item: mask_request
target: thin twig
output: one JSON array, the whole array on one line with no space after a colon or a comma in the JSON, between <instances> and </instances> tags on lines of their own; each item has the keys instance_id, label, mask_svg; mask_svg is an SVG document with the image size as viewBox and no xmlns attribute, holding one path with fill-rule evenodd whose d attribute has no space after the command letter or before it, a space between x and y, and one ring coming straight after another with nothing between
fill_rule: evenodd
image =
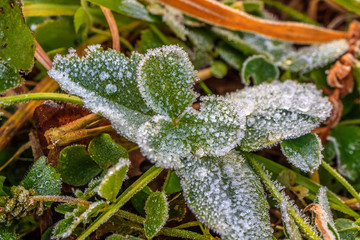
<instances>
[{"instance_id":1,"label":"thin twig","mask_svg":"<svg viewBox=\"0 0 360 240\"><path fill-rule=\"evenodd\" d=\"M120 44L119 33L116 22L112 13L111 10L102 6L100 6L101 9L108 23L112 37L112 48L117 51L120 51Z\"/></svg>"},{"instance_id":2,"label":"thin twig","mask_svg":"<svg viewBox=\"0 0 360 240\"><path fill-rule=\"evenodd\" d=\"M14 160L19 156L26 150L31 146L30 143L31 142L26 142L28 143L23 144L10 159L4 164L0 167L0 171L1 171L7 166Z\"/></svg>"},{"instance_id":3,"label":"thin twig","mask_svg":"<svg viewBox=\"0 0 360 240\"><path fill-rule=\"evenodd\" d=\"M35 57L45 68L45 69L49 70L51 69L53 65L52 62L45 52L36 40L35 39L36 48L35 53Z\"/></svg>"},{"instance_id":4,"label":"thin twig","mask_svg":"<svg viewBox=\"0 0 360 240\"><path fill-rule=\"evenodd\" d=\"M84 200L81 199L64 196L43 196L37 195L39 196L33 196L30 198L37 201L46 202L44 201L55 202L60 202L77 204L78 205L82 205L86 206L91 205L91 202Z\"/></svg>"}]
</instances>

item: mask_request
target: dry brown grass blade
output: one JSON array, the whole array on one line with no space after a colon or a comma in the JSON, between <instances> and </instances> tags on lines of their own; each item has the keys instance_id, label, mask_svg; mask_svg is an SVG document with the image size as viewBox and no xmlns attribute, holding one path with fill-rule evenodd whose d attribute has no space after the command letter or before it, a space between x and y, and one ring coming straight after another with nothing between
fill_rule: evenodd
<instances>
[{"instance_id":1,"label":"dry brown grass blade","mask_svg":"<svg viewBox=\"0 0 360 240\"><path fill-rule=\"evenodd\" d=\"M213 0L155 0L175 8L189 15L199 19L205 22L231 29L255 33L267 36L273 38L298 43L316 43L332 41L333 40L346 38L346 32L336 31L301 23L271 21L255 17L237 10Z\"/></svg>"},{"instance_id":2,"label":"dry brown grass blade","mask_svg":"<svg viewBox=\"0 0 360 240\"><path fill-rule=\"evenodd\" d=\"M26 104L21 105L13 115L1 126L0 131L0 152L7 145L14 136L19 129L22 128L23 124L30 120L36 107L40 105L44 101L33 101ZM52 92L58 89L58 85L54 80L47 76L33 89L32 93L33 92Z\"/></svg>"},{"instance_id":3,"label":"dry brown grass blade","mask_svg":"<svg viewBox=\"0 0 360 240\"><path fill-rule=\"evenodd\" d=\"M103 13L108 23L112 37L112 48L115 50L120 51L120 43L119 32L117 27L116 22L112 13L111 10L102 6L100 6Z\"/></svg>"}]
</instances>

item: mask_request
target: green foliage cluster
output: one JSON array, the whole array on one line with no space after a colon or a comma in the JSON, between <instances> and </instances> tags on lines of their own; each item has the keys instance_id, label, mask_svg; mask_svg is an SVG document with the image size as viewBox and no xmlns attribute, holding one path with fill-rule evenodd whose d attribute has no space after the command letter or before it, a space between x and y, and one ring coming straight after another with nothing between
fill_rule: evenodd
<instances>
[{"instance_id":1,"label":"green foliage cluster","mask_svg":"<svg viewBox=\"0 0 360 240\"><path fill-rule=\"evenodd\" d=\"M292 44L245 32L238 32L204 24L156 1L145 2L134 0L112 1L28 0L24 1L0 0L0 92L4 93L29 78L37 82L47 74L57 82L63 91L78 97L85 108L108 119L119 135L137 145L143 155L154 165L136 179L127 177L134 162L128 157L134 150L105 132L79 144L71 144L59 149L56 163L47 161L45 156L35 160L28 150L21 154L37 161L30 165L17 160L19 171L9 167L1 171L0 182L0 239L14 239L31 234L40 225L30 216L41 215L48 208L64 216L42 234L41 239L89 238L124 239L155 239L161 235L189 239L215 239L219 236L223 240L250 239L327 239L359 239L360 213L338 196L352 197L359 202L360 150L359 105L359 87L343 99L344 110L340 123L332 129L325 145L313 131L331 115L332 105L320 88L328 88L325 71L349 48L345 39L296 48ZM215 79L235 78L244 88L220 96L213 93L197 74L197 70L204 69ZM99 6L113 10L116 25L120 30L121 52L111 49L103 50L112 36ZM35 39L53 60L53 67L48 72L39 62L35 62L35 71L30 72L34 64ZM240 1L244 11L262 18L271 18L261 1L246 1ZM278 208L282 214L283 228L274 230L271 225L269 208ZM303 215L286 191L292 192L312 214ZM15 150L10 148L0 151L0 164L4 166ZM355 82L360 85L360 69L356 62L353 71ZM44 99L66 100L65 94L53 95L49 93ZM156 188L147 184L157 178L166 180ZM195 221L187 221L187 208L197 217ZM87 45L84 55L73 48ZM321 178L319 183L308 177L313 173ZM269 149L275 146L281 149L274 155ZM14 109L6 105L0 105L12 113ZM352 5L336 0L346 8ZM167 172L166 178L160 174L165 168ZM234 1L223 1L234 7ZM185 229L190 227L196 227L195 231ZM302 21L301 14L294 14ZM337 170L330 167L334 162Z\"/></svg>"}]
</instances>

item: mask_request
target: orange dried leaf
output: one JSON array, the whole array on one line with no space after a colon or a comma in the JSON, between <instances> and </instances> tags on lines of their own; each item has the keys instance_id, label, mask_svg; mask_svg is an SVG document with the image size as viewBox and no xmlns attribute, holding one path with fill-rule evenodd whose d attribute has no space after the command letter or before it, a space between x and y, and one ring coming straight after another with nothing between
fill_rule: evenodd
<instances>
[{"instance_id":1,"label":"orange dried leaf","mask_svg":"<svg viewBox=\"0 0 360 240\"><path fill-rule=\"evenodd\" d=\"M205 22L231 29L255 33L286 41L301 43L315 43L333 41L331 40L346 38L347 34L346 32L336 31L301 23L285 22L271 21L252 16L246 13L212 0L157 0L157 1L175 8L191 16L199 19Z\"/></svg>"}]
</instances>

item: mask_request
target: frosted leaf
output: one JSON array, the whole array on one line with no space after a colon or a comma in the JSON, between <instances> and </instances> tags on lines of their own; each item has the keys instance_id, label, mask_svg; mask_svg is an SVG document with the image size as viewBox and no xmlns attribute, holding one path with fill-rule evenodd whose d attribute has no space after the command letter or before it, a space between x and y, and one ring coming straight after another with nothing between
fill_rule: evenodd
<instances>
[{"instance_id":1,"label":"frosted leaf","mask_svg":"<svg viewBox=\"0 0 360 240\"><path fill-rule=\"evenodd\" d=\"M346 39L340 39L342 40L337 40L327 43L319 44L315 44L308 47L304 47L295 52L291 52L284 56L279 63L280 66L293 72L298 72L305 73L315 68L322 67L332 62L338 58L345 53L348 49L348 44Z\"/></svg>"},{"instance_id":2,"label":"frosted leaf","mask_svg":"<svg viewBox=\"0 0 360 240\"><path fill-rule=\"evenodd\" d=\"M245 54L251 55L254 54L260 54L265 56L271 60L275 62L279 61L284 55L293 50L292 44L285 42L270 39L266 37L250 33L244 33L236 32L217 27L214 27L211 29L225 41L233 47L241 51Z\"/></svg>"},{"instance_id":3,"label":"frosted leaf","mask_svg":"<svg viewBox=\"0 0 360 240\"><path fill-rule=\"evenodd\" d=\"M59 195L61 191L61 185L60 174L57 173L55 168L51 166L46 165L46 157L41 157L35 162L24 179L22 180L20 184L27 189L34 189L38 195Z\"/></svg>"},{"instance_id":4,"label":"frosted leaf","mask_svg":"<svg viewBox=\"0 0 360 240\"><path fill-rule=\"evenodd\" d=\"M152 192L146 201L144 209L145 209L146 214L146 218L144 223L144 227L146 238L151 239L157 235L157 234L162 228L165 224L168 219L169 215L168 213L169 211L169 203L168 203L166 194L163 192Z\"/></svg>"},{"instance_id":5,"label":"frosted leaf","mask_svg":"<svg viewBox=\"0 0 360 240\"><path fill-rule=\"evenodd\" d=\"M272 230L268 213L268 206L262 186L256 175L251 169L242 157L238 155L234 150L224 156L215 158L211 157L197 158L189 157L183 160L185 166L176 172L182 177L182 184L188 207L194 212L198 219L220 234L223 240L236 240L271 239L272 234Z\"/></svg>"},{"instance_id":6,"label":"frosted leaf","mask_svg":"<svg viewBox=\"0 0 360 240\"><path fill-rule=\"evenodd\" d=\"M315 199L315 202L319 204L323 211L325 215L326 221L330 230L334 236L334 239L340 239L339 233L337 231L330 207L327 196L327 191L328 191L326 187L321 187Z\"/></svg>"},{"instance_id":7,"label":"frosted leaf","mask_svg":"<svg viewBox=\"0 0 360 240\"><path fill-rule=\"evenodd\" d=\"M184 41L186 40L186 36L188 33L188 32L183 23L183 16L182 12L174 8L167 6L165 6L164 9L163 20L176 35L178 37L182 40Z\"/></svg>"},{"instance_id":8,"label":"frosted leaf","mask_svg":"<svg viewBox=\"0 0 360 240\"><path fill-rule=\"evenodd\" d=\"M83 222L87 222L90 218L91 217L98 214L100 210L106 206L106 203L102 201L98 201L98 202L93 203L89 206L79 206L71 212L65 214L65 218L57 223L53 231L53 238L56 239L61 239L69 237L74 230L75 230L77 226Z\"/></svg>"},{"instance_id":9,"label":"frosted leaf","mask_svg":"<svg viewBox=\"0 0 360 240\"><path fill-rule=\"evenodd\" d=\"M1 93L11 88L12 88L21 83L22 80L16 68L12 66L5 61L2 61L0 57L0 93Z\"/></svg>"},{"instance_id":10,"label":"frosted leaf","mask_svg":"<svg viewBox=\"0 0 360 240\"><path fill-rule=\"evenodd\" d=\"M323 157L321 153L323 149L320 138L315 134L307 134L298 138L285 140L281 142L281 147L283 154L287 157L288 161L301 170L307 172L312 172L317 169L320 164Z\"/></svg>"},{"instance_id":11,"label":"frosted leaf","mask_svg":"<svg viewBox=\"0 0 360 240\"><path fill-rule=\"evenodd\" d=\"M147 53L140 63L138 70L138 85L141 93L146 102L146 104L159 114L166 115L173 119L177 118L192 104L196 97L192 89L196 77L193 65L191 64L185 51L181 48L177 46L163 46L163 47L148 51Z\"/></svg>"},{"instance_id":12,"label":"frosted leaf","mask_svg":"<svg viewBox=\"0 0 360 240\"><path fill-rule=\"evenodd\" d=\"M332 106L326 97L322 97L322 93L312 84L301 84L290 80L283 82L275 81L271 83L266 83L253 87L249 87L233 93L228 94L226 98L237 105L237 109L243 109L247 117L245 137L241 141L240 145L243 150L252 151L266 147L285 139L295 138L308 133L315 128L330 115Z\"/></svg>"},{"instance_id":13,"label":"frosted leaf","mask_svg":"<svg viewBox=\"0 0 360 240\"><path fill-rule=\"evenodd\" d=\"M282 191L282 195L285 196L284 199L284 201L280 204L280 208L282 216L282 220L284 224L285 229L285 233L289 239L294 240L300 240L304 239L302 238L298 227L295 222L291 216L288 211L288 207L290 203L288 201L286 196Z\"/></svg>"},{"instance_id":14,"label":"frosted leaf","mask_svg":"<svg viewBox=\"0 0 360 240\"><path fill-rule=\"evenodd\" d=\"M141 127L139 131L138 143L144 155L154 162L157 165L166 168L177 168L182 166L181 159L190 155L192 152L200 157L205 155L218 156L224 155L238 144L243 135L245 120L244 115L226 100L219 97L207 97L202 104L200 112L190 108L179 121L175 124L170 118L162 116L155 116L152 120Z\"/></svg>"},{"instance_id":15,"label":"frosted leaf","mask_svg":"<svg viewBox=\"0 0 360 240\"><path fill-rule=\"evenodd\" d=\"M124 179L126 175L128 169L130 165L130 163L129 159L125 158L121 158L118 163L109 169L104 177L101 182L98 189L98 194L102 197L109 201L114 201L121 188Z\"/></svg>"},{"instance_id":16,"label":"frosted leaf","mask_svg":"<svg viewBox=\"0 0 360 240\"><path fill-rule=\"evenodd\" d=\"M110 120L115 129L130 140L136 140L136 131L140 126L151 118L153 111L145 104L137 87L136 72L139 63L143 56L135 52L128 58L114 50L103 51L98 45L90 46L85 57L79 58L72 49L69 54L63 57L57 56L54 61L54 67L47 73L58 82L63 89L68 90L70 94L76 95L82 98L85 106L95 113L100 113L105 117Z\"/></svg>"}]
</instances>

